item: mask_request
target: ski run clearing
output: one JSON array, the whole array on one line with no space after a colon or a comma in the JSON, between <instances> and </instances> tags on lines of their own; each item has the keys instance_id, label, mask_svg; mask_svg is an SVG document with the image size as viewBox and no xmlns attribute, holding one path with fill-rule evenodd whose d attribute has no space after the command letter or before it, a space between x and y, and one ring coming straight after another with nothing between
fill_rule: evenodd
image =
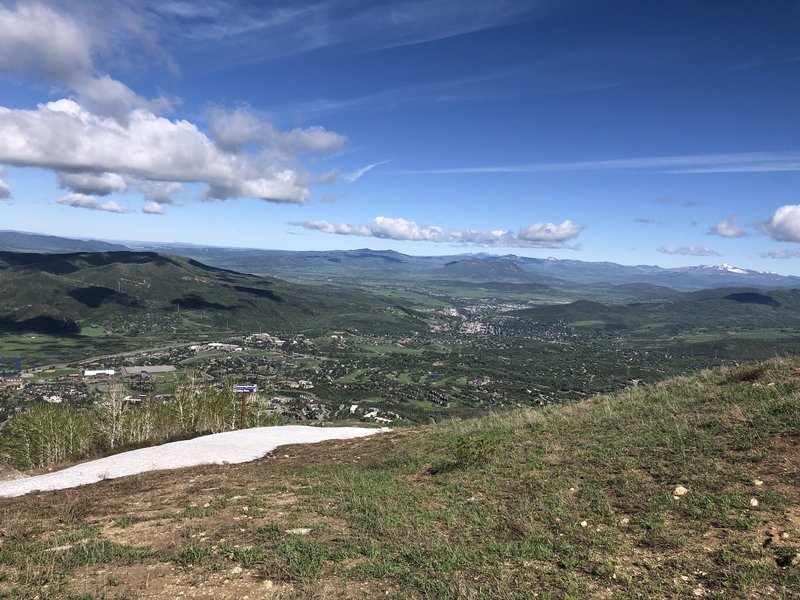
<instances>
[{"instance_id":1,"label":"ski run clearing","mask_svg":"<svg viewBox=\"0 0 800 600\"><path fill-rule=\"evenodd\" d=\"M182 468L206 464L230 464L246 462L260 458L282 445L349 439L371 435L389 430L384 428L287 426L274 426L232 431L130 451L84 463L56 472L0 483L0 497L20 496L33 491L43 491L65 489L93 483L104 480L134 475L150 471Z\"/></svg>"}]
</instances>

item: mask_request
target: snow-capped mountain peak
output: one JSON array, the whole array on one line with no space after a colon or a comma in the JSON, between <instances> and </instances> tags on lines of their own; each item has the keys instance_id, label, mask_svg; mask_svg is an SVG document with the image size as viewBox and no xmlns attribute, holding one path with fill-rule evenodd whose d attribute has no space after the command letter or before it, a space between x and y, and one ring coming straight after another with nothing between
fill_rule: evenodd
<instances>
[{"instance_id":1,"label":"snow-capped mountain peak","mask_svg":"<svg viewBox=\"0 0 800 600\"><path fill-rule=\"evenodd\" d=\"M719 265L712 265L702 264L695 268L700 270L721 272L733 274L740 274L744 275L751 274L759 274L759 272L734 266L726 263L723 263Z\"/></svg>"},{"instance_id":2,"label":"snow-capped mountain peak","mask_svg":"<svg viewBox=\"0 0 800 600\"><path fill-rule=\"evenodd\" d=\"M730 273L742 274L746 274L751 271L730 265L726 263L724 263L713 268Z\"/></svg>"}]
</instances>

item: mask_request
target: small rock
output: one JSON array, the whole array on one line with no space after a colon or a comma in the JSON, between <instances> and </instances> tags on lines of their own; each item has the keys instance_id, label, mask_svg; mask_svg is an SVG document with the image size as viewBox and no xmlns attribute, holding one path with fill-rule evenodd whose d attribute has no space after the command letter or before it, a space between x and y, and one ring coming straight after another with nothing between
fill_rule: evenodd
<instances>
[{"instance_id":1,"label":"small rock","mask_svg":"<svg viewBox=\"0 0 800 600\"><path fill-rule=\"evenodd\" d=\"M689 577L685 575L681 575L680 578L681 580L685 582L689 581Z\"/></svg>"},{"instance_id":2,"label":"small rock","mask_svg":"<svg viewBox=\"0 0 800 600\"><path fill-rule=\"evenodd\" d=\"M684 496L689 493L689 490L685 487L681 485L677 485L673 490L672 493L674 497L680 497Z\"/></svg>"},{"instance_id":3,"label":"small rock","mask_svg":"<svg viewBox=\"0 0 800 600\"><path fill-rule=\"evenodd\" d=\"M628 517L624 517L620 519L619 523L624 526L629 524L630 522L630 518Z\"/></svg>"},{"instance_id":4,"label":"small rock","mask_svg":"<svg viewBox=\"0 0 800 600\"><path fill-rule=\"evenodd\" d=\"M203 508L208 508L210 507L210 503L206 502L203 506Z\"/></svg>"},{"instance_id":5,"label":"small rock","mask_svg":"<svg viewBox=\"0 0 800 600\"><path fill-rule=\"evenodd\" d=\"M784 539L788 539L790 536L788 532L782 532L781 534L781 538Z\"/></svg>"},{"instance_id":6,"label":"small rock","mask_svg":"<svg viewBox=\"0 0 800 600\"><path fill-rule=\"evenodd\" d=\"M750 506L753 507L757 507L759 506L759 502L758 499L754 498L751 498L749 502Z\"/></svg>"},{"instance_id":7,"label":"small rock","mask_svg":"<svg viewBox=\"0 0 800 600\"><path fill-rule=\"evenodd\" d=\"M291 529L285 530L285 534L286 533L294 535L307 535L311 532L311 528L295 528Z\"/></svg>"},{"instance_id":8,"label":"small rock","mask_svg":"<svg viewBox=\"0 0 800 600\"><path fill-rule=\"evenodd\" d=\"M231 574L234 575L240 574L243 572L243 568L240 566L236 566L231 570Z\"/></svg>"},{"instance_id":9,"label":"small rock","mask_svg":"<svg viewBox=\"0 0 800 600\"><path fill-rule=\"evenodd\" d=\"M763 486L764 482L762 480L758 479L754 479L752 483L756 486Z\"/></svg>"},{"instance_id":10,"label":"small rock","mask_svg":"<svg viewBox=\"0 0 800 600\"><path fill-rule=\"evenodd\" d=\"M692 595L696 597L700 597L704 595L705 591L703 587L697 587L692 591Z\"/></svg>"},{"instance_id":11,"label":"small rock","mask_svg":"<svg viewBox=\"0 0 800 600\"><path fill-rule=\"evenodd\" d=\"M585 528L586 527L588 526L588 521L584 520L580 522L580 526Z\"/></svg>"},{"instance_id":12,"label":"small rock","mask_svg":"<svg viewBox=\"0 0 800 600\"><path fill-rule=\"evenodd\" d=\"M271 580L268 579L263 582L263 586L267 589L272 589L274 586L274 582Z\"/></svg>"}]
</instances>

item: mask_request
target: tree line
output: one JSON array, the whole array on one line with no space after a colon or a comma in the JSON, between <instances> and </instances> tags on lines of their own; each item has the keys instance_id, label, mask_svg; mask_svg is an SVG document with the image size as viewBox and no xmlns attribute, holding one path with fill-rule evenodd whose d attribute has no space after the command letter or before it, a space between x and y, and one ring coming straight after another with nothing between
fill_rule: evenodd
<instances>
[{"instance_id":1,"label":"tree line","mask_svg":"<svg viewBox=\"0 0 800 600\"><path fill-rule=\"evenodd\" d=\"M126 399L126 390L120 382L114 383L89 407L76 407L57 404L37 404L12 417L0 435L0 459L18 469L44 468L51 465L110 454L129 449L237 429L240 425L241 397L231 391L231 386L213 387L201 384L200 378L190 373L177 385L173 399L168 401L145 401L133 403ZM284 418L269 411L269 402L264 397L252 396L248 402L247 427L264 426L281 424Z\"/></svg>"}]
</instances>

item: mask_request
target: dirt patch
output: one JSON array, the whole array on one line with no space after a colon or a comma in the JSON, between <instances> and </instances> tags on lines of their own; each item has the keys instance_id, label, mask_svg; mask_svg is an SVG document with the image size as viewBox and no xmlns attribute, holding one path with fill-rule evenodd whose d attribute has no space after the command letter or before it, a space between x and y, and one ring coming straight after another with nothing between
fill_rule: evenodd
<instances>
[{"instance_id":1,"label":"dirt patch","mask_svg":"<svg viewBox=\"0 0 800 600\"><path fill-rule=\"evenodd\" d=\"M26 477L27 475L24 474L3 463L0 463L0 482L10 481Z\"/></svg>"},{"instance_id":2,"label":"dirt patch","mask_svg":"<svg viewBox=\"0 0 800 600\"><path fill-rule=\"evenodd\" d=\"M140 599L189 598L200 600L239 600L252 599L277 600L289 597L292 590L290 585L280 584L254 576L250 572L233 568L213 572L206 569L185 570L168 564L155 563L85 569L80 573L76 572L67 582L66 589L73 594L84 594L99 597L127 597Z\"/></svg>"}]
</instances>

